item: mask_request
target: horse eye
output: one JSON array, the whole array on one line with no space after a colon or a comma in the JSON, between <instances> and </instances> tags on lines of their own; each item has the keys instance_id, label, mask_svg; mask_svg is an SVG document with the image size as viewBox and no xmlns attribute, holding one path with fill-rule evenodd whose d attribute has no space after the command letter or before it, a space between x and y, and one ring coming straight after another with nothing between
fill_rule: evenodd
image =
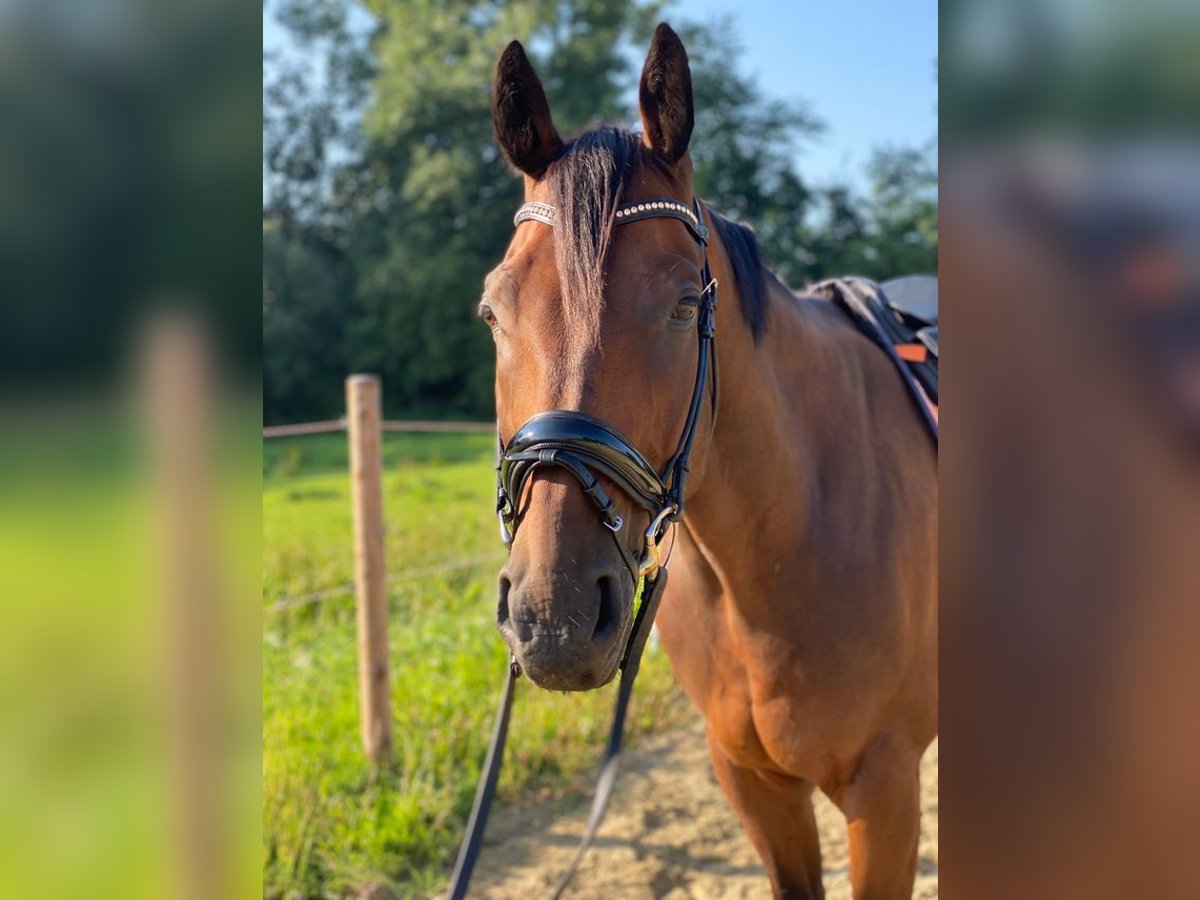
<instances>
[{"instance_id":1,"label":"horse eye","mask_svg":"<svg viewBox=\"0 0 1200 900\"><path fill-rule=\"evenodd\" d=\"M676 306L671 317L673 322L680 324L684 324L689 322L696 317L698 303L698 299L694 297L687 297L680 301Z\"/></svg>"},{"instance_id":2,"label":"horse eye","mask_svg":"<svg viewBox=\"0 0 1200 900\"><path fill-rule=\"evenodd\" d=\"M498 322L491 307L486 304L480 304L478 311L479 318L483 320L488 327L494 331L498 326Z\"/></svg>"}]
</instances>

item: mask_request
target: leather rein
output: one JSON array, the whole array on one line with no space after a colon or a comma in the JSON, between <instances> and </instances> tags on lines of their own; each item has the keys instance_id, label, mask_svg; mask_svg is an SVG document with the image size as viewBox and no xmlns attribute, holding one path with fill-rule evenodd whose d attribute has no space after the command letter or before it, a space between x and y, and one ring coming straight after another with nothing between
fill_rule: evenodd
<instances>
[{"instance_id":1,"label":"leather rein","mask_svg":"<svg viewBox=\"0 0 1200 900\"><path fill-rule=\"evenodd\" d=\"M497 510L502 541L510 548L520 520L519 504L528 480L538 468L557 467L571 473L593 505L630 571L635 586L643 578L642 595L620 664L621 676L613 720L585 833L575 856L551 896L558 899L575 872L593 838L606 809L614 785L626 712L640 661L668 577L661 549L670 526L682 518L690 460L707 385L710 381L714 422L717 400L715 325L718 285L711 272L707 250L709 236L698 199L691 205L670 198L655 198L624 203L614 213L613 224L619 225L662 216L683 221L704 252L697 326L699 344L695 379L684 427L674 453L659 472L631 442L605 422L580 412L554 409L535 414L520 427L507 444L500 439L497 468ZM519 664L512 658L497 713L496 724L447 896L452 900L464 898L481 844L500 769ZM650 524L642 534L640 555L635 555L624 540L625 522L599 479L607 479L650 515ZM513 225L532 220L554 227L557 209L547 204L530 201L518 209Z\"/></svg>"}]
</instances>

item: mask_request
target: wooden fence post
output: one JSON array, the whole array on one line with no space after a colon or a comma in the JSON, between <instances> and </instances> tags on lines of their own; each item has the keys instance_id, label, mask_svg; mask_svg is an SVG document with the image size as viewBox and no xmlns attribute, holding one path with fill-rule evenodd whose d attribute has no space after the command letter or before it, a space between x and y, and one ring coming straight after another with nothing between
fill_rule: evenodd
<instances>
[{"instance_id":1,"label":"wooden fence post","mask_svg":"<svg viewBox=\"0 0 1200 900\"><path fill-rule=\"evenodd\" d=\"M386 577L381 475L381 384L378 376L358 374L346 378L347 422L353 507L361 735L366 756L378 767L391 764L392 736L388 655Z\"/></svg>"}]
</instances>

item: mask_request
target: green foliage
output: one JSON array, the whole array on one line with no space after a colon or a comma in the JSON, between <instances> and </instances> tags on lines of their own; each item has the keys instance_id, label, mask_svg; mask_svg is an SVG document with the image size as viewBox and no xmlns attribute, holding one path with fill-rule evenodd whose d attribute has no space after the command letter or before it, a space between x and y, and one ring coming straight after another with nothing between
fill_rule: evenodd
<instances>
[{"instance_id":1,"label":"green foliage","mask_svg":"<svg viewBox=\"0 0 1200 900\"><path fill-rule=\"evenodd\" d=\"M869 253L875 270L882 274L919 273L935 274L937 270L937 173L924 152L908 148L885 148L874 153L869 168L872 185L872 230L870 234Z\"/></svg>"},{"instance_id":2,"label":"green foliage","mask_svg":"<svg viewBox=\"0 0 1200 900\"><path fill-rule=\"evenodd\" d=\"M265 897L343 896L370 882L390 883L404 895L427 895L445 882L469 810L506 661L503 645L494 628L494 578L503 557L491 516L493 444L488 435L389 435L385 442L386 551L389 576L389 638L396 766L373 781L358 739L354 606L349 589L282 613L269 609L281 600L352 581L350 505L344 434L269 441L264 452L263 804ZM550 694L521 683L500 785L500 803L542 802L568 791L587 790L602 749L614 695L612 687L587 694ZM639 678L630 726L633 740L647 727L672 727L687 714L663 654L650 650Z\"/></svg>"},{"instance_id":3,"label":"green foliage","mask_svg":"<svg viewBox=\"0 0 1200 900\"><path fill-rule=\"evenodd\" d=\"M382 373L393 404L411 411L486 416L491 410L492 351L489 338L471 314L485 274L500 259L511 234L511 212L520 203L521 181L509 171L492 143L489 88L497 53L511 37L521 35L543 73L559 125L566 133L580 129L595 115L620 119L628 115L622 99L632 79L621 52L646 19L644 4L632 2L526 2L457 4L376 2L369 5L383 25L373 47L381 66L365 121L369 143L359 196L372 201L361 204L350 242L358 279L358 314L348 329L354 367Z\"/></svg>"},{"instance_id":4,"label":"green foliage","mask_svg":"<svg viewBox=\"0 0 1200 900\"><path fill-rule=\"evenodd\" d=\"M653 22L664 15L676 21L692 61L697 123L693 145L697 190L718 209L755 227L765 262L794 288L830 275L852 273L878 277L936 269L936 198L926 152L901 149L879 151L872 164L872 193L864 198L844 187L813 188L795 168L799 150L822 128L818 117L803 103L764 99L754 82L739 72L731 22L689 23L655 0L458 0L367 0L371 25L354 27L350 0L285 0L283 20L304 46L320 46L326 65L318 87L296 88L297 74L286 66L268 87L265 162L271 188L263 213L277 235L265 237L264 288L265 417L270 421L334 415L342 372L361 369L383 375L389 411L398 414L490 416L493 355L488 335L472 315L484 275L502 257L521 192L521 180L508 170L492 142L488 88L496 58L508 39L521 38L544 82L559 129L567 136L599 120L636 125L636 82Z\"/></svg>"},{"instance_id":5,"label":"green foliage","mask_svg":"<svg viewBox=\"0 0 1200 900\"><path fill-rule=\"evenodd\" d=\"M344 409L342 379L346 372L346 352L338 337L343 327L345 297L353 291L354 279L340 250L317 234L300 230L289 230L271 225L263 231L263 402L272 420L285 421L337 417Z\"/></svg>"},{"instance_id":6,"label":"green foliage","mask_svg":"<svg viewBox=\"0 0 1200 900\"><path fill-rule=\"evenodd\" d=\"M697 122L691 152L695 167L695 190L726 216L753 225L765 261L787 283L802 284L809 278L808 223L821 200L819 193L806 186L795 169L794 159L802 141L821 133L822 123L802 104L760 99L756 86L729 64L740 48L731 43L732 21L726 20L711 26L691 26L681 33L691 61Z\"/></svg>"}]
</instances>

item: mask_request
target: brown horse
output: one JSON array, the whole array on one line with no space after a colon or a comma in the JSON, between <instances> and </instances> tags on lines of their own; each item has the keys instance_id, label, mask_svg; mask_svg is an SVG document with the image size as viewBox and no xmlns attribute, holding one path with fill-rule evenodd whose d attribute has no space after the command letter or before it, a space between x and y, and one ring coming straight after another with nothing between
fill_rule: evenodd
<instances>
[{"instance_id":1,"label":"brown horse","mask_svg":"<svg viewBox=\"0 0 1200 900\"><path fill-rule=\"evenodd\" d=\"M857 898L899 898L911 895L919 835L918 761L937 731L937 455L891 361L827 301L795 295L760 266L752 232L701 206L710 238L706 255L722 293L715 324L720 361L698 420L686 496L658 624L677 679L705 719L716 775L764 862L776 897L819 897L823 894L821 856L810 796L818 786L841 808L849 822L852 885ZM685 48L668 25L658 26L639 86L643 134L603 127L564 143L555 129L542 86L518 42L509 45L498 64L492 100L497 144L525 178L525 199L557 208L555 228L530 220L519 224L503 263L487 277L480 313L495 335L497 416L503 441L538 411L556 409L587 414L619 430L657 469L672 456L685 422L697 367L696 322L705 252L682 222L659 216L613 227L618 206L646 197L694 203L689 145L693 124L691 79ZM609 491L628 527L624 554L569 471L548 466L526 481L509 561L501 574L499 628L525 673L542 687L582 691L606 683L616 672L638 589L627 565L648 518L620 489Z\"/></svg>"}]
</instances>

